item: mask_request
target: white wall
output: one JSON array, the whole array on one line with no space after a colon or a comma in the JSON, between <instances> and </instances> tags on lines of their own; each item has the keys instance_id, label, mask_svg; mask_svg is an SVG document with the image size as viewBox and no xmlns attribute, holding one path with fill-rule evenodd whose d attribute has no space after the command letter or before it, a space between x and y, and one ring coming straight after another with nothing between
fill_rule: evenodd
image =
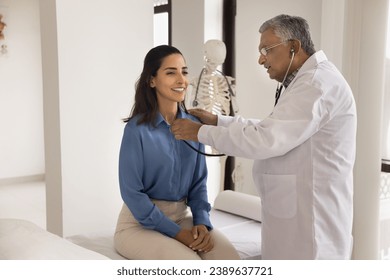
<instances>
[{"instance_id":1,"label":"white wall","mask_svg":"<svg viewBox=\"0 0 390 280\"><path fill-rule=\"evenodd\" d=\"M38 0L20 0L8 1L0 0L0 12L5 11L4 20L7 25L5 32L5 41L0 41L0 44L6 43L8 47L8 53L0 56L0 177L0 182L8 183L17 177L41 175L42 179L45 171L44 156L43 127L42 92L41 54Z\"/></svg>"},{"instance_id":2,"label":"white wall","mask_svg":"<svg viewBox=\"0 0 390 280\"><path fill-rule=\"evenodd\" d=\"M343 54L345 33L345 0L327 0L322 2L321 32L321 49L324 50L329 60L333 62L337 68L341 71L343 70Z\"/></svg>"},{"instance_id":3,"label":"white wall","mask_svg":"<svg viewBox=\"0 0 390 280\"><path fill-rule=\"evenodd\" d=\"M261 23L279 14L284 13L301 16L308 20L311 30L312 38L317 49L321 49L321 34L322 0L301 0L297 1L281 0L277 0L273 1L271 6L269 1L263 0L238 0L237 5L236 30L236 89L239 108L239 114L249 118L264 118L272 111L276 86L276 82L269 79L268 75L263 67L258 64L259 53L258 48L260 37L259 30ZM242 189L236 189L246 193L257 194L252 177L252 165L253 161L241 158L236 158L236 165L241 163L245 184L244 182Z\"/></svg>"},{"instance_id":4,"label":"white wall","mask_svg":"<svg viewBox=\"0 0 390 280\"><path fill-rule=\"evenodd\" d=\"M117 177L118 154L124 125L120 120L129 114L134 99L134 84L142 69L142 64L145 54L153 45L153 5L151 0L143 1L143 6L136 0L97 1L93 0L41 0L41 14L43 55L46 161L51 163L46 170L48 229L60 235L67 236L84 232L115 228L118 213L122 204Z\"/></svg>"},{"instance_id":5,"label":"white wall","mask_svg":"<svg viewBox=\"0 0 390 280\"><path fill-rule=\"evenodd\" d=\"M204 0L192 1L194 0L172 0L172 45L178 48L182 52L186 59L190 77L198 75L203 66L203 45L205 38L204 30L205 14L204 12L205 8Z\"/></svg>"}]
</instances>

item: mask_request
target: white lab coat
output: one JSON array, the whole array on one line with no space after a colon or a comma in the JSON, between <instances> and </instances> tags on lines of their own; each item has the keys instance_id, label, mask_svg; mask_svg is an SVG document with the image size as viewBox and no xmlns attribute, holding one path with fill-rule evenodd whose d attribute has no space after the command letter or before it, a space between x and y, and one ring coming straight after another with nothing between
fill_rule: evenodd
<instances>
[{"instance_id":1,"label":"white lab coat","mask_svg":"<svg viewBox=\"0 0 390 280\"><path fill-rule=\"evenodd\" d=\"M312 55L303 65L292 82L281 96L277 105L269 116L263 120L246 120L238 116L234 117L218 116L218 126L202 126L198 134L199 141L229 155L254 159L253 177L262 201L262 259L349 259L352 250L353 180L353 167L355 158L356 126L356 106L350 87L334 65L328 61L324 53L320 51Z\"/></svg>"}]
</instances>

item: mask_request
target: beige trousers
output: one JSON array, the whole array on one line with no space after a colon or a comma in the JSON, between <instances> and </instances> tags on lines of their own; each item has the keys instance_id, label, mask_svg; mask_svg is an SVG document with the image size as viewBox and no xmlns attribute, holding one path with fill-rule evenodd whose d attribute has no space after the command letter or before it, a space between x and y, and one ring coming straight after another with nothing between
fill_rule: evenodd
<instances>
[{"instance_id":1,"label":"beige trousers","mask_svg":"<svg viewBox=\"0 0 390 280\"><path fill-rule=\"evenodd\" d=\"M210 252L204 253L199 253L194 251L185 245L174 239L154 230L145 229L134 217L129 210L124 203L118 218L117 226L114 238L115 249L123 256L128 259L143 260L198 260L202 259L207 260L240 259L238 254L230 242L222 233L215 229L210 232L214 242L214 247ZM192 217L184 201L177 202L153 200L153 203L167 216L183 228L191 229L193 225Z\"/></svg>"}]
</instances>

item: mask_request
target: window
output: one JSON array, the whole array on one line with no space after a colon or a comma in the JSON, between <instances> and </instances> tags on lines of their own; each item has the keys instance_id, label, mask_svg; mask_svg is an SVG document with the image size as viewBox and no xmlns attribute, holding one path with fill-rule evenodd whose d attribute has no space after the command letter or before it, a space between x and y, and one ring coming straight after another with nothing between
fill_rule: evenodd
<instances>
[{"instance_id":1,"label":"window","mask_svg":"<svg viewBox=\"0 0 390 280\"><path fill-rule=\"evenodd\" d=\"M154 46L166 44L164 45L171 45L171 0L154 0Z\"/></svg>"}]
</instances>

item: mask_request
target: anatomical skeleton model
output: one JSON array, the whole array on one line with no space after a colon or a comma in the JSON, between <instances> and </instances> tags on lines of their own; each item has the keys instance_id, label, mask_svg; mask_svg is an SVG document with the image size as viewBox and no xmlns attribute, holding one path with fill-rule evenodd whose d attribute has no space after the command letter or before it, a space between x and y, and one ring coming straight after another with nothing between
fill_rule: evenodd
<instances>
[{"instance_id":1,"label":"anatomical skeleton model","mask_svg":"<svg viewBox=\"0 0 390 280\"><path fill-rule=\"evenodd\" d=\"M192 80L190 84L193 89L187 100L189 107L201 108L213 113L231 116L238 112L235 96L235 82L234 78L227 76L216 68L224 63L226 55L226 47L223 41L217 40L208 40L204 45L204 56L205 64L198 78ZM225 177L224 189L234 189L234 185L235 183L239 188L242 184L243 177L240 165L237 166L240 168L235 168L234 157L227 157L225 163L225 174L231 174L232 183ZM219 152L212 148L212 154L218 154Z\"/></svg>"},{"instance_id":2,"label":"anatomical skeleton model","mask_svg":"<svg viewBox=\"0 0 390 280\"><path fill-rule=\"evenodd\" d=\"M232 104L234 113L236 113L237 109L235 97L234 78L225 75L217 69L224 62L226 55L226 47L223 41L217 40L208 40L204 45L204 53L205 65L198 78L194 79L191 83L193 88L192 93L189 97L192 102L190 102L191 106L204 109L215 114L232 115L230 109Z\"/></svg>"}]
</instances>

